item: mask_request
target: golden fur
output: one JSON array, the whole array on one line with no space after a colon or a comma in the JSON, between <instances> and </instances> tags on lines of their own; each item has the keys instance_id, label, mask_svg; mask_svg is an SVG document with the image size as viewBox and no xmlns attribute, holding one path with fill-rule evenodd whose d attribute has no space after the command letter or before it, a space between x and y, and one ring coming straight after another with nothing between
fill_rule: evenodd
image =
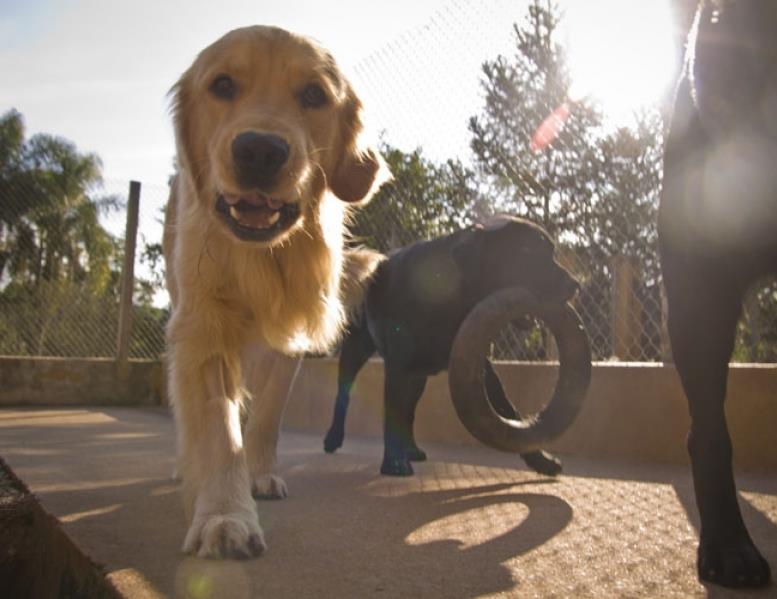
<instances>
[{"instance_id":1,"label":"golden fur","mask_svg":"<svg viewBox=\"0 0 777 599\"><path fill-rule=\"evenodd\" d=\"M343 223L349 203L366 201L387 175L376 152L360 146L360 102L328 53L308 39L276 28L257 26L232 31L200 53L172 90L178 167L167 208L164 241L168 286L174 310L167 330L171 396L176 417L179 463L190 526L183 549L205 557L247 557L259 554L265 546L252 495L280 497L287 493L283 481L271 473L285 400L299 364L299 351L327 349L336 338L342 325L341 277L343 268ZM272 184L255 192L267 200L298 208L296 220L254 242L238 237L215 207L217 199L251 193L236 174L233 140L245 131L274 135L288 143L288 158ZM311 107L299 99L312 82L325 94L325 104ZM212 90L225 75L232 85L225 96ZM250 399L242 432L240 410L244 399Z\"/></svg>"}]
</instances>

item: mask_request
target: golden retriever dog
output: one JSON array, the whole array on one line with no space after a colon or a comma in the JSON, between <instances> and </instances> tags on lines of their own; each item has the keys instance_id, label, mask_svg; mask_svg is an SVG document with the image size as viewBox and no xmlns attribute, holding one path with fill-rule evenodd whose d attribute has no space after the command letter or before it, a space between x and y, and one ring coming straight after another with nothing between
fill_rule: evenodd
<instances>
[{"instance_id":1,"label":"golden retriever dog","mask_svg":"<svg viewBox=\"0 0 777 599\"><path fill-rule=\"evenodd\" d=\"M377 152L362 145L361 103L329 53L308 39L277 28L256 26L232 31L201 52L171 91L178 166L166 212L164 245L168 284L173 310L168 327L169 390L177 427L178 465L190 525L182 550L203 557L248 558L259 554L266 548L253 497L285 498L286 484L272 472L283 409L303 351L327 349L336 339L343 321L342 297L344 220L350 204L364 202L388 176Z\"/></svg>"}]
</instances>

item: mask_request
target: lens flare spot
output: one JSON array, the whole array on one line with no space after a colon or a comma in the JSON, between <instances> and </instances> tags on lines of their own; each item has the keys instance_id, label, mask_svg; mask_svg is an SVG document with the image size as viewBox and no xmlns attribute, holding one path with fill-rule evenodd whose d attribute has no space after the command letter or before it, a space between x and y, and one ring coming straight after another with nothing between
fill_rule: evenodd
<instances>
[{"instance_id":1,"label":"lens flare spot","mask_svg":"<svg viewBox=\"0 0 777 599\"><path fill-rule=\"evenodd\" d=\"M530 150L536 154L543 151L557 139L571 113L571 108L569 102L564 102L550 113L537 128L530 141Z\"/></svg>"},{"instance_id":2,"label":"lens flare spot","mask_svg":"<svg viewBox=\"0 0 777 599\"><path fill-rule=\"evenodd\" d=\"M214 587L212 579L206 575L201 573L194 573L188 578L186 586L187 594L194 599L209 599L214 596Z\"/></svg>"},{"instance_id":3,"label":"lens flare spot","mask_svg":"<svg viewBox=\"0 0 777 599\"><path fill-rule=\"evenodd\" d=\"M179 565L175 581L176 591L175 596L187 599L218 599L222 597L228 597L238 599L244 599L256 595L251 594L250 582L245 570L246 564L228 560L202 560L194 558L186 558Z\"/></svg>"},{"instance_id":4,"label":"lens flare spot","mask_svg":"<svg viewBox=\"0 0 777 599\"><path fill-rule=\"evenodd\" d=\"M460 284L461 276L456 265L449 256L429 255L418 262L412 273L412 292L418 299L424 303L442 304L447 302L456 292Z\"/></svg>"}]
</instances>

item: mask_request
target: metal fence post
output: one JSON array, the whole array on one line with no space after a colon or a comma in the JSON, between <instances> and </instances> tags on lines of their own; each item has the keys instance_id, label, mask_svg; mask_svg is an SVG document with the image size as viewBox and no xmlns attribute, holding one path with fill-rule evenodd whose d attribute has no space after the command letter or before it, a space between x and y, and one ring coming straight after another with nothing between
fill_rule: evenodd
<instances>
[{"instance_id":1,"label":"metal fence post","mask_svg":"<svg viewBox=\"0 0 777 599\"><path fill-rule=\"evenodd\" d=\"M745 332L743 342L744 347L747 351L747 360L750 362L761 362L760 350L762 338L761 334L765 329L762 316L762 311L758 299L758 288L752 287L746 294L743 301L743 316L745 325Z\"/></svg>"},{"instance_id":2,"label":"metal fence post","mask_svg":"<svg viewBox=\"0 0 777 599\"><path fill-rule=\"evenodd\" d=\"M116 362L120 369L125 369L128 362L130 343L132 331L134 279L134 268L139 210L139 204L141 184L136 181L130 181L127 210L121 290L117 340Z\"/></svg>"},{"instance_id":3,"label":"metal fence post","mask_svg":"<svg viewBox=\"0 0 777 599\"><path fill-rule=\"evenodd\" d=\"M613 259L612 308L611 316L612 336L612 353L617 359L624 360L633 359L638 348L641 334L640 305L634 293L636 277L636 268L630 257L618 255Z\"/></svg>"},{"instance_id":4,"label":"metal fence post","mask_svg":"<svg viewBox=\"0 0 777 599\"><path fill-rule=\"evenodd\" d=\"M661 290L660 294L661 302L661 317L660 330L661 338L660 349L662 361L666 364L672 364L674 363L668 329L668 303L665 286L661 283Z\"/></svg>"}]
</instances>

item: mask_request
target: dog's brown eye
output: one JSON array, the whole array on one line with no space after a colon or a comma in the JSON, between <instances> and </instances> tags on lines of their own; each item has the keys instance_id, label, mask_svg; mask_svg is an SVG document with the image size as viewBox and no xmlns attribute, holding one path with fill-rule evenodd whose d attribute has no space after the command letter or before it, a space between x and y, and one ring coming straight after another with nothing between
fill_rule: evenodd
<instances>
[{"instance_id":1,"label":"dog's brown eye","mask_svg":"<svg viewBox=\"0 0 777 599\"><path fill-rule=\"evenodd\" d=\"M306 108L318 108L326 104L327 100L326 92L317 84L311 83L306 86L302 92L300 98L302 106Z\"/></svg>"},{"instance_id":2,"label":"dog's brown eye","mask_svg":"<svg viewBox=\"0 0 777 599\"><path fill-rule=\"evenodd\" d=\"M236 85L232 78L227 75L218 75L213 81L210 86L210 91L217 97L223 99L232 99L236 92Z\"/></svg>"}]
</instances>

